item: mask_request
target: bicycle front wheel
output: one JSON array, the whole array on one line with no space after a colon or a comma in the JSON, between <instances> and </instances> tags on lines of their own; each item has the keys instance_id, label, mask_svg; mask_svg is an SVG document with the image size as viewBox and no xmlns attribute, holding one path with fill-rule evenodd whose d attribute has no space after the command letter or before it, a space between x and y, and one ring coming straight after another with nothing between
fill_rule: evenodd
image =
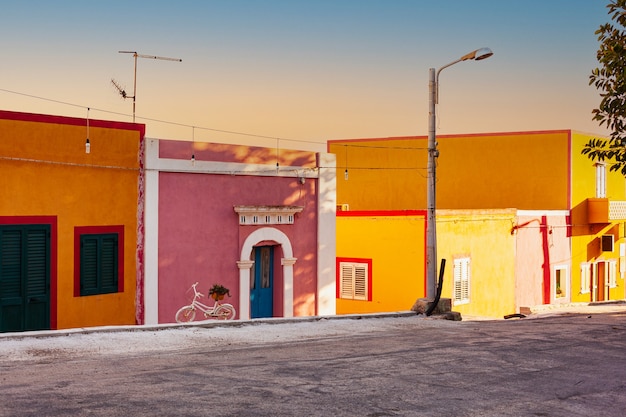
<instances>
[{"instance_id":1,"label":"bicycle front wheel","mask_svg":"<svg viewBox=\"0 0 626 417\"><path fill-rule=\"evenodd\" d=\"M194 307L187 305L189 306L185 306L178 310L175 316L176 322L180 323L184 323L194 321L196 312Z\"/></svg>"},{"instance_id":2,"label":"bicycle front wheel","mask_svg":"<svg viewBox=\"0 0 626 417\"><path fill-rule=\"evenodd\" d=\"M217 307L216 311L214 313L217 319L222 320L232 320L235 318L236 312L235 308L230 304L221 304L221 305Z\"/></svg>"}]
</instances>

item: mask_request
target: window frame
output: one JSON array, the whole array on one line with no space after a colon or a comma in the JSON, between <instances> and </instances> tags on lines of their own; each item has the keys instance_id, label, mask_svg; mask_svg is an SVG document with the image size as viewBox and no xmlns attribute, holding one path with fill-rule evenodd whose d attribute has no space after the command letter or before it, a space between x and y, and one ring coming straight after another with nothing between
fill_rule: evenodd
<instances>
[{"instance_id":1,"label":"window frame","mask_svg":"<svg viewBox=\"0 0 626 417\"><path fill-rule=\"evenodd\" d=\"M607 185L607 181L606 164L604 163L596 163L596 198L606 198Z\"/></svg>"},{"instance_id":2,"label":"window frame","mask_svg":"<svg viewBox=\"0 0 626 417\"><path fill-rule=\"evenodd\" d=\"M555 265L553 268L553 275L552 296L553 300L562 302L570 298L570 280L569 267L565 263L560 265ZM560 288L563 294L559 296L557 293L557 275L560 275L561 280L562 280Z\"/></svg>"},{"instance_id":3,"label":"window frame","mask_svg":"<svg viewBox=\"0 0 626 417\"><path fill-rule=\"evenodd\" d=\"M356 258L336 258L336 298L339 299L357 301L372 301L372 259ZM364 273L362 285L364 288L362 294L356 294L357 283L356 282L356 273L352 278L352 287L351 291L352 295L350 297L346 295L343 286L344 284L344 267L352 267L353 269L360 268Z\"/></svg>"},{"instance_id":4,"label":"window frame","mask_svg":"<svg viewBox=\"0 0 626 417\"><path fill-rule=\"evenodd\" d=\"M85 226L83 227L75 227L74 232L74 297L80 297L98 295L119 293L124 292L124 226ZM81 247L81 243L84 237L104 237L102 236L117 235L117 250L115 253L117 257L117 287L101 287L101 282L96 290L83 290L82 287L83 278L81 274L83 262L83 251ZM100 252L97 256L101 256Z\"/></svg>"}]
</instances>

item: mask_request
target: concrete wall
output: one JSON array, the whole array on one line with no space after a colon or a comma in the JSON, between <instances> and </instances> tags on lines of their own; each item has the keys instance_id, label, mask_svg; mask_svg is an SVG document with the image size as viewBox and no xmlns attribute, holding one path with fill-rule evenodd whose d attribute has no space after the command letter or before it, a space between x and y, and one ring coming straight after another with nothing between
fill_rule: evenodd
<instances>
[{"instance_id":1,"label":"concrete wall","mask_svg":"<svg viewBox=\"0 0 626 417\"><path fill-rule=\"evenodd\" d=\"M141 320L141 312L136 306L138 259L138 230L142 216L140 200L140 156L144 125L91 120L89 136L92 152L85 154L85 141L87 137L86 119L81 119L0 111L0 216L2 224L37 223L43 218L55 224L51 243L53 255L51 277L51 328L63 328L126 324L134 324ZM75 231L79 228L115 227L123 232L123 292L88 296L76 296L76 270Z\"/></svg>"},{"instance_id":2,"label":"concrete wall","mask_svg":"<svg viewBox=\"0 0 626 417\"><path fill-rule=\"evenodd\" d=\"M516 223L511 231L516 237L516 304L518 312L520 307L531 307L543 304L562 304L571 302L572 297L571 286L571 260L570 219L568 211L535 211L518 211ZM558 270L567 275L567 279L557 289L556 275Z\"/></svg>"},{"instance_id":3,"label":"concrete wall","mask_svg":"<svg viewBox=\"0 0 626 417\"><path fill-rule=\"evenodd\" d=\"M457 135L442 135L437 137L440 155L437 161L437 207L441 209L481 209L504 208L559 210L568 209L569 150L569 131L521 132ZM329 141L329 151L337 154L338 178L343 178L344 170L348 169L349 179L338 181L338 204L349 204L351 210L395 210L418 209L426 207L426 191L427 137L404 137Z\"/></svg>"},{"instance_id":4,"label":"concrete wall","mask_svg":"<svg viewBox=\"0 0 626 417\"><path fill-rule=\"evenodd\" d=\"M602 300L620 300L625 298L625 275L626 255L621 247L626 244L624 226L626 216L619 217L615 220L604 223L589 223L587 206L589 198L596 198L596 169L595 162L590 160L587 156L581 154L584 144L596 136L588 134L574 133L572 137L571 155L572 161L571 219L572 229L571 233L572 247L572 280L571 284L572 302L586 302ZM600 285L604 284L606 271L605 265L609 262L614 262L617 266L617 278L615 286L607 286L599 296L594 297L594 291L582 283L581 276L581 268L591 268L592 280L594 276ZM626 182L623 175L619 172L611 172L609 163L606 167L606 198L610 201L626 201ZM601 235L613 234L615 243L613 251L605 252L601 250L600 243Z\"/></svg>"},{"instance_id":5,"label":"concrete wall","mask_svg":"<svg viewBox=\"0 0 626 417\"><path fill-rule=\"evenodd\" d=\"M438 259L446 259L442 297L451 298L453 310L465 315L487 316L500 318L504 315L514 313L516 308L515 301L516 296L515 273L516 239L511 233L512 226L515 222L516 211L512 209L503 210L441 210L437 212ZM454 261L458 258L470 258L470 302L465 304L459 304L454 298Z\"/></svg>"},{"instance_id":6,"label":"concrete wall","mask_svg":"<svg viewBox=\"0 0 626 417\"><path fill-rule=\"evenodd\" d=\"M146 267L148 279L146 297L149 322L173 322L176 310L188 302L190 295L187 291L194 282L200 281L199 290L205 293L212 284L219 283L231 289L232 298L228 299L238 311L237 318L246 318L249 314L249 275L252 266L250 254L253 247L259 244L273 244L279 249L275 251L274 316L302 316L334 313L334 303L323 299L325 307L320 308L319 286L326 287L331 279L334 284L334 258L327 255L320 272L320 246L334 248L334 222L324 225L331 233L320 229L319 220L324 211L332 210L333 219L335 207L320 203L320 187L334 196L335 190L324 186L329 181L320 178L316 153L282 150L277 158L275 149L231 145L181 142L151 139L148 146L147 209L148 240L154 241L148 248ZM240 225L235 206L301 206L292 225ZM195 158L194 164L190 159L192 152Z\"/></svg>"},{"instance_id":7,"label":"concrete wall","mask_svg":"<svg viewBox=\"0 0 626 417\"><path fill-rule=\"evenodd\" d=\"M337 314L403 311L409 310L417 299L425 295L424 281L425 271L425 231L426 223L424 211L400 211L360 212L349 211L337 213L337 260L359 258L361 263L370 260L372 265L371 278L371 301L337 299Z\"/></svg>"}]
</instances>

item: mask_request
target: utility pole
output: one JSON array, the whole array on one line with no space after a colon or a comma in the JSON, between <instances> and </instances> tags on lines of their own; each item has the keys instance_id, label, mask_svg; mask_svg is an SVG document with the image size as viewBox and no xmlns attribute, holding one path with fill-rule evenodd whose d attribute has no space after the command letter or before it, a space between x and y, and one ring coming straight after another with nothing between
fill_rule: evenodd
<instances>
[{"instance_id":1,"label":"utility pole","mask_svg":"<svg viewBox=\"0 0 626 417\"><path fill-rule=\"evenodd\" d=\"M436 140L436 111L439 100L438 93L439 79L439 75L442 70L459 62L470 60L480 61L493 55L493 52L488 48L482 48L471 52L452 62L443 66L437 70L434 68L429 68L429 86L428 149L427 172L428 177L427 186L427 218L426 229L427 237L426 260L426 297L431 300L435 299L437 287L437 244L436 221L436 160L439 156L438 144Z\"/></svg>"},{"instance_id":2,"label":"utility pole","mask_svg":"<svg viewBox=\"0 0 626 417\"><path fill-rule=\"evenodd\" d=\"M128 97L128 96L125 90L121 88L119 84L113 79L111 81L120 94L124 99L129 98L133 98L133 124L135 121L136 99L136 91L137 69L137 58L141 58L161 60L182 62L182 59L165 57L156 56L150 55L139 54L135 51L117 51L120 53L128 54L132 54L134 58L134 74L133 93L132 97Z\"/></svg>"}]
</instances>

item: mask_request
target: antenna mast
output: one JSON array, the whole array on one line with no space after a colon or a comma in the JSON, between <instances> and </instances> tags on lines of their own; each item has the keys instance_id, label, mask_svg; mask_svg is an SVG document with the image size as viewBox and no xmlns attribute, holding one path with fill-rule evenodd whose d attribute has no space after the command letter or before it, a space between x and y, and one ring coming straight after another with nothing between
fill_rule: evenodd
<instances>
[{"instance_id":1,"label":"antenna mast","mask_svg":"<svg viewBox=\"0 0 626 417\"><path fill-rule=\"evenodd\" d=\"M122 89L118 83L113 79L111 81L120 94L124 99L128 98L132 98L133 102L133 124L135 121L136 97L136 90L137 68L137 58L142 58L160 60L173 61L182 62L182 59L165 57L155 56L151 55L139 54L135 51L118 51L118 53L132 54L134 58L134 76L133 93L132 97L129 97L124 89Z\"/></svg>"}]
</instances>

